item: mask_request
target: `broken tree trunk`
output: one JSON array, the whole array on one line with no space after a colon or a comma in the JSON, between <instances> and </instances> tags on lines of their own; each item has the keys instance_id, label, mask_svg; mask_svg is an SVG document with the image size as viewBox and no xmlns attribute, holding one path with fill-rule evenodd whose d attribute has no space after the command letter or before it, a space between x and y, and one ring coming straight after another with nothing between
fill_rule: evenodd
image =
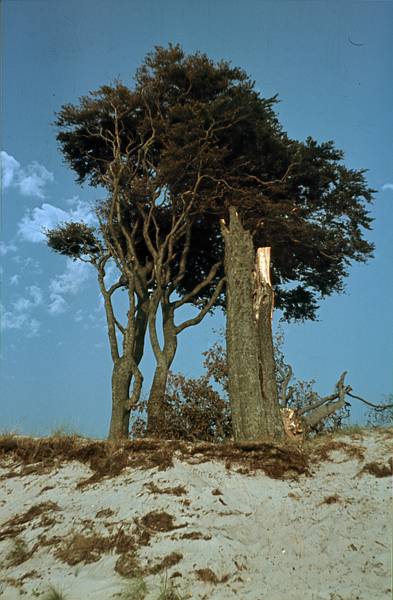
<instances>
[{"instance_id":1,"label":"broken tree trunk","mask_svg":"<svg viewBox=\"0 0 393 600\"><path fill-rule=\"evenodd\" d=\"M344 384L346 373L348 372L344 371L337 382L335 391L332 395L322 398L316 402L302 408L297 411L297 416L301 418L307 430L311 429L319 423L342 408L347 404L345 398L346 394L351 391L351 387Z\"/></svg>"},{"instance_id":2,"label":"broken tree trunk","mask_svg":"<svg viewBox=\"0 0 393 600\"><path fill-rule=\"evenodd\" d=\"M269 278L266 274L269 270L264 264L268 253L260 252L257 262L251 233L244 228L234 207L229 208L229 224L222 223L222 229L225 245L225 267L227 291L227 347L229 396L231 405L233 432L235 441L256 441L267 437L277 439L284 436L283 425L279 409L275 383L274 360L271 327L271 321L273 294Z\"/></svg>"},{"instance_id":3,"label":"broken tree trunk","mask_svg":"<svg viewBox=\"0 0 393 600\"><path fill-rule=\"evenodd\" d=\"M270 265L271 247L257 248L255 267L255 277L254 308L258 340L258 346L259 374L265 423L268 435L274 439L278 439L283 436L284 429L279 405L273 342L272 321L273 316L274 296L270 278Z\"/></svg>"}]
</instances>

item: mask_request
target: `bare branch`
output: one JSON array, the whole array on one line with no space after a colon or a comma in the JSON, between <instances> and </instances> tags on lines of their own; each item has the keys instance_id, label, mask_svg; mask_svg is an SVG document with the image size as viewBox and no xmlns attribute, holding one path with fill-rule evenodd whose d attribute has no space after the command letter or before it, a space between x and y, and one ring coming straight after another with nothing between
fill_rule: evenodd
<instances>
[{"instance_id":1,"label":"bare branch","mask_svg":"<svg viewBox=\"0 0 393 600\"><path fill-rule=\"evenodd\" d=\"M194 287L192 291L186 294L179 300L174 302L175 309L180 307L189 302L201 291L212 282L218 270L222 264L220 260L212 266L209 273L206 278ZM225 281L223 279L219 281Z\"/></svg>"},{"instance_id":2,"label":"bare branch","mask_svg":"<svg viewBox=\"0 0 393 600\"><path fill-rule=\"evenodd\" d=\"M215 290L207 304L202 308L197 316L184 322L176 327L176 334L191 326L193 326L201 322L204 317L209 311L212 308L220 294L224 284L226 278L221 278L216 287Z\"/></svg>"},{"instance_id":3,"label":"bare branch","mask_svg":"<svg viewBox=\"0 0 393 600\"><path fill-rule=\"evenodd\" d=\"M351 393L352 392L345 392L351 397L357 399L379 411L385 410L385 409L393 407L393 404L379 404L379 405L371 403L361 397Z\"/></svg>"}]
</instances>

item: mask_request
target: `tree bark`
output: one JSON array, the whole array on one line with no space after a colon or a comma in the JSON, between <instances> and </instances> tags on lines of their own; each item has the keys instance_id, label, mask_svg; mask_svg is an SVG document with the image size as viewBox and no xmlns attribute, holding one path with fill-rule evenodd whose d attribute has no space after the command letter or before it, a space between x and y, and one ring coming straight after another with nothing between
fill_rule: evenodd
<instances>
[{"instance_id":1,"label":"tree bark","mask_svg":"<svg viewBox=\"0 0 393 600\"><path fill-rule=\"evenodd\" d=\"M165 426L164 401L169 371L175 355L177 347L177 336L176 327L174 321L174 305L169 303L161 302L162 316L162 326L164 341L162 349L160 347L156 330L155 316L151 316L149 329L151 341L156 360L156 367L149 395L148 403L147 407L148 411L147 418L147 434L152 437L165 437Z\"/></svg>"},{"instance_id":2,"label":"tree bark","mask_svg":"<svg viewBox=\"0 0 393 600\"><path fill-rule=\"evenodd\" d=\"M124 358L120 358L113 364L112 379L112 409L108 439L115 440L124 438L128 438L130 413L129 400L129 392L132 374L127 362Z\"/></svg>"},{"instance_id":3,"label":"tree bark","mask_svg":"<svg viewBox=\"0 0 393 600\"><path fill-rule=\"evenodd\" d=\"M264 248L258 248L255 265L255 314L257 321L257 328L259 351L259 368L263 407L265 429L268 436L278 440L284 433L283 423L279 403L274 354L272 323L274 295L270 279L270 248Z\"/></svg>"},{"instance_id":4,"label":"tree bark","mask_svg":"<svg viewBox=\"0 0 393 600\"><path fill-rule=\"evenodd\" d=\"M143 355L147 321L148 297L139 297L135 319L129 314L128 334L132 330L131 337L133 341L130 347L123 344L123 355L119 356L115 333L113 333L112 348L113 369L112 374L112 410L108 436L108 439L117 439L128 438L130 417L133 406L139 399L141 386L141 376L138 367ZM108 298L108 308L107 315L114 332L114 317L110 298ZM134 390L130 398L130 387L134 376Z\"/></svg>"},{"instance_id":5,"label":"tree bark","mask_svg":"<svg viewBox=\"0 0 393 600\"><path fill-rule=\"evenodd\" d=\"M261 278L255 262L255 252L251 233L244 229L235 208L231 207L228 228L223 223L222 228L225 244L225 269L227 285L227 346L229 395L231 406L234 441L256 441L267 437L277 439L284 435L283 423L279 410L274 370L274 359L271 326L272 296L271 286Z\"/></svg>"}]
</instances>

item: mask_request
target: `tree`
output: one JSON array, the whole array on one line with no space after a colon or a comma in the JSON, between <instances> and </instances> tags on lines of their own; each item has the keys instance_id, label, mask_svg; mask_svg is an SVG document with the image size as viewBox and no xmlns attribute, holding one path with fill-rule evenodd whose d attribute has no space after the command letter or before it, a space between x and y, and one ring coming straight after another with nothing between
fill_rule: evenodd
<instances>
[{"instance_id":1,"label":"tree","mask_svg":"<svg viewBox=\"0 0 393 600\"><path fill-rule=\"evenodd\" d=\"M310 137L304 142L293 141L283 131L273 110L277 98L262 98L245 72L224 62L215 63L200 52L187 57L178 45L150 52L137 73L135 87L132 91L121 84L104 87L74 105L64 106L57 121L61 131L58 136L65 159L76 172L79 180L106 187L109 194L105 223L106 246L118 265L127 267L126 280L133 291L143 284L148 303L148 319L150 336L157 361L157 386L153 385L149 409L150 431L156 434L167 373L176 349L177 334L185 327L198 323L207 311L220 301L224 285L222 266L225 262L227 309L227 339L230 391L235 439L257 439L266 435L278 438L284 434L278 405L271 331L272 299L286 318L315 318L318 297L341 291L350 261L366 261L373 246L364 240L362 231L371 225L365 204L373 198L362 171L349 170L342 165L343 154L330 142L319 144ZM187 301L200 307L198 317L176 327L173 312ZM155 318L159 306L163 314L164 346L159 347ZM212 243L210 249L194 232L199 228ZM271 247L271 281L267 259ZM140 267L147 278L139 276Z\"/></svg>"},{"instance_id":2,"label":"tree","mask_svg":"<svg viewBox=\"0 0 393 600\"><path fill-rule=\"evenodd\" d=\"M181 106L176 111L175 127L192 134L194 123L202 123L206 132L205 146L210 165L198 189L194 205L204 214L221 220L224 245L227 306L227 340L230 396L235 439L253 439L267 436L279 438L284 433L278 408L271 329L273 290L276 307L282 309L285 318L315 318L318 298L343 290L343 282L351 261L364 261L371 255L373 247L363 237L363 230L370 228L371 221L367 209L373 191L367 186L363 170L349 170L342 164L343 154L332 142L318 143L310 137L304 142L292 140L283 131L273 110L277 98L264 99L255 91L253 83L241 69L231 71L227 63L215 63L200 53L186 57L180 47L159 48L147 58L138 79L140 85L158 91L158 106ZM164 174L168 188L176 194L187 188L197 172L199 163L190 161L181 176L170 160ZM179 140L170 127L171 153L181 165L188 155L189 147L181 136ZM263 271L256 260L259 247L259 256L266 257L271 247L271 284L268 264ZM217 115L225 113L228 122L217 127ZM226 71L236 75L219 80L218 75Z\"/></svg>"},{"instance_id":3,"label":"tree","mask_svg":"<svg viewBox=\"0 0 393 600\"><path fill-rule=\"evenodd\" d=\"M206 223L204 217L194 210L195 196L210 159L204 155L206 131L198 122L193 132L194 151L182 161L181 169L186 169L188 161L198 160L198 170L188 182L188 187L175 193L168 189L163 173L171 160L171 144L174 130L172 119L155 112L155 97L150 97L145 88L132 92L119 83L112 87L106 86L82 99L78 106L66 105L59 114L57 123L61 130L58 136L65 157L77 174L80 184L87 178L93 186L102 185L108 192L108 199L98 206L99 229L95 232L82 224L72 223L47 232L48 242L53 249L75 259L86 260L97 268L100 288L104 298L113 365L112 384L112 413L110 437L127 436L130 411L139 399L143 378L138 366L143 352L144 338L147 326L157 365L148 402L149 432L155 435L160 433L163 401L168 373L176 351L178 334L186 328L198 324L216 302L223 288L222 257L217 256L219 224ZM115 317L111 297L119 287L128 291L129 307L125 326ZM119 281L107 290L105 286L105 264L112 257L120 273ZM187 303L195 303L199 309L197 315L176 325L174 312ZM162 314L163 346L159 342L157 327L157 312L160 306ZM120 357L117 342L117 333L123 335L123 352ZM129 391L132 376L134 383L131 397Z\"/></svg>"}]
</instances>

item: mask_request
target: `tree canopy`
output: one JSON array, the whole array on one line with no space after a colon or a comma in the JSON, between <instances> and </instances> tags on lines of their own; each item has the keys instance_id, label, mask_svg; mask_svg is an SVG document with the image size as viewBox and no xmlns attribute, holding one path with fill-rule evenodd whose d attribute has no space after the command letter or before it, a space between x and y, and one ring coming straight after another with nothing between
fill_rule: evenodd
<instances>
[{"instance_id":1,"label":"tree canopy","mask_svg":"<svg viewBox=\"0 0 393 600\"><path fill-rule=\"evenodd\" d=\"M185 210L192 235L187 257L188 267L176 284L185 294L210 271L211 266L223 255L223 245L219 230L219 220L228 218L228 206L236 207L246 228L252 232L255 246L272 246L272 279L275 292L275 305L282 310L285 318L315 318L319 298L342 290L350 261L364 261L372 254L373 246L363 238L363 230L370 228L371 220L367 208L374 192L367 185L363 170L350 170L343 165L343 154L331 141L320 143L310 137L304 142L293 140L283 131L274 110L278 98L262 98L245 72L223 61L216 63L201 52L186 56L180 46L158 47L148 55L136 74L134 86L128 87L118 81L80 99L79 104L63 106L58 116L58 139L65 159L76 173L78 182L88 181L93 185L104 185L112 194L113 169L121 169L122 214L128 228L136 227L142 211L150 207L149 232L165 237L169 222ZM178 251L172 254L170 270L176 274L185 240L185 234L176 241ZM211 294L216 279L193 300L199 302ZM135 250L146 258L151 252L144 241ZM118 136L118 159L116 163L113 141Z\"/></svg>"}]
</instances>

